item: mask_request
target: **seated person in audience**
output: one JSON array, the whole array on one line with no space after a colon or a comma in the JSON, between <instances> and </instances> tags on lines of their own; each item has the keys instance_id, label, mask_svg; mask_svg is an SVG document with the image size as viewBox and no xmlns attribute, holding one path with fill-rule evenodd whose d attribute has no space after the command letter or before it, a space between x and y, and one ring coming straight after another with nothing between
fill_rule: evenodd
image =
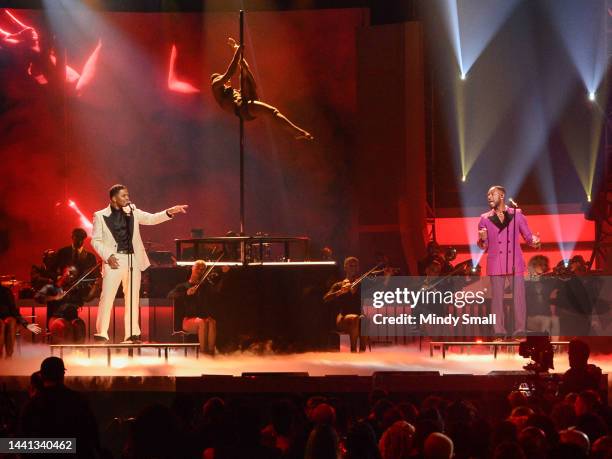
<instances>
[{"instance_id":1,"label":"seated person in audience","mask_svg":"<svg viewBox=\"0 0 612 459\"><path fill-rule=\"evenodd\" d=\"M16 305L12 291L8 288L0 285L0 359L5 354L6 358L12 357L14 350L18 325L22 326L35 334L41 333L41 328L35 323L28 324L26 320L22 317Z\"/></svg>"},{"instance_id":2,"label":"seated person in audience","mask_svg":"<svg viewBox=\"0 0 612 459\"><path fill-rule=\"evenodd\" d=\"M47 304L47 326L51 336L51 344L70 343L80 343L84 341L86 328L83 320L78 317L78 310L90 297L90 291L94 288L84 282L70 289L77 279L77 268L73 266L66 266L55 283L44 286L35 296L36 301Z\"/></svg>"},{"instance_id":3,"label":"seated person in audience","mask_svg":"<svg viewBox=\"0 0 612 459\"><path fill-rule=\"evenodd\" d=\"M63 360L57 357L48 357L40 364L40 377L43 387L23 405L20 416L18 436L26 438L72 438L76 439L76 453L64 456L82 459L95 459L105 457L101 455L97 421L87 399L79 393L67 387L64 382L66 369ZM63 457L64 455L43 454L37 457Z\"/></svg>"},{"instance_id":4,"label":"seated person in audience","mask_svg":"<svg viewBox=\"0 0 612 459\"><path fill-rule=\"evenodd\" d=\"M204 281L203 278L207 271L207 266L205 260L196 260L192 266L191 275L188 281L177 285L167 296L174 300L175 314L178 311L183 313L182 327L185 332L197 334L201 352L214 355L215 350L217 327L216 296L222 281L218 275L210 274Z\"/></svg>"}]
</instances>

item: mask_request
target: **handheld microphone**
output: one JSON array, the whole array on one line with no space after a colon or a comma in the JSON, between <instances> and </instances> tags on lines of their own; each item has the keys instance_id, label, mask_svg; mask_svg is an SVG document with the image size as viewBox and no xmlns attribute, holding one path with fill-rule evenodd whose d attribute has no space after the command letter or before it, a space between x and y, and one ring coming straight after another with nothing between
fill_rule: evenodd
<instances>
[{"instance_id":1,"label":"handheld microphone","mask_svg":"<svg viewBox=\"0 0 612 459\"><path fill-rule=\"evenodd\" d=\"M509 202L511 206L512 207L516 209L517 207L518 209L518 204L511 198L509 198Z\"/></svg>"},{"instance_id":2,"label":"handheld microphone","mask_svg":"<svg viewBox=\"0 0 612 459\"><path fill-rule=\"evenodd\" d=\"M126 206L129 210L129 212L125 211L128 213L131 213L135 210L133 205L131 201L128 201L123 207L125 210Z\"/></svg>"}]
</instances>

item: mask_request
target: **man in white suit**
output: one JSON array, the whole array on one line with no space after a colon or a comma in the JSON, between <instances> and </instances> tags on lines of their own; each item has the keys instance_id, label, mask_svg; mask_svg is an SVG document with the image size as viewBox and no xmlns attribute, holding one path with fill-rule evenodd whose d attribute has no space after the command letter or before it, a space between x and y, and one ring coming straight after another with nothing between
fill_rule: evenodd
<instances>
[{"instance_id":1,"label":"man in white suit","mask_svg":"<svg viewBox=\"0 0 612 459\"><path fill-rule=\"evenodd\" d=\"M186 213L187 205L178 205L157 213L151 214L136 208L130 201L127 186L116 184L109 189L110 204L105 209L95 212L93 222L92 246L104 261L102 273L103 281L94 337L94 341L105 342L109 340L108 332L113 304L120 282L123 286L125 306L124 322L125 326L125 342L139 342L141 333L138 321L138 313L141 278L141 272L148 268L150 264L140 234L139 225L155 225L171 219L175 214Z\"/></svg>"}]
</instances>

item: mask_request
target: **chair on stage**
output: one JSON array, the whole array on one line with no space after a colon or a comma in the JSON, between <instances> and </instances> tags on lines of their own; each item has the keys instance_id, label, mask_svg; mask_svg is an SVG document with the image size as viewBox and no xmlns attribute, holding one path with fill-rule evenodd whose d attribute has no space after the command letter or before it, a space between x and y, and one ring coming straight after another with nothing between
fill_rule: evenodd
<instances>
[{"instance_id":1,"label":"chair on stage","mask_svg":"<svg viewBox=\"0 0 612 459\"><path fill-rule=\"evenodd\" d=\"M349 334L344 331L338 330L336 323L337 311L333 308L329 308L329 313L328 322L331 327L329 331L328 344L328 349L333 350L340 351L342 346L341 345L343 336L350 340ZM372 349L372 343L371 339L368 339L367 346L370 353Z\"/></svg>"},{"instance_id":2,"label":"chair on stage","mask_svg":"<svg viewBox=\"0 0 612 459\"><path fill-rule=\"evenodd\" d=\"M182 327L182 323L184 318L184 307L179 300L178 304L175 299L173 301L172 316L173 330L171 334L173 339L179 339L183 343L198 342L197 334L184 331Z\"/></svg>"}]
</instances>

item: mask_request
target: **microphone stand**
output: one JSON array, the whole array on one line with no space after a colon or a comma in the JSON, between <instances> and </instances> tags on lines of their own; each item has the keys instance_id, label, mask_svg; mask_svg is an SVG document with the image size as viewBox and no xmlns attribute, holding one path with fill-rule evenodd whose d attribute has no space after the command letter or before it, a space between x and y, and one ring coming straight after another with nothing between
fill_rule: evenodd
<instances>
[{"instance_id":1,"label":"microphone stand","mask_svg":"<svg viewBox=\"0 0 612 459\"><path fill-rule=\"evenodd\" d=\"M516 308L515 297L515 273L516 265L515 267L516 255L516 222L518 206L513 200L510 200L511 206L514 210L513 218L512 223L513 228L512 229L512 242L513 246L512 265L512 282L511 297L512 301L513 309Z\"/></svg>"},{"instance_id":2,"label":"microphone stand","mask_svg":"<svg viewBox=\"0 0 612 459\"><path fill-rule=\"evenodd\" d=\"M129 303L130 325L130 331L128 339L133 337L133 257L134 253L133 240L133 225L135 224L134 207L130 202L128 205L131 211L131 216L133 220L132 229L132 234L130 234L130 249L128 255L129 281Z\"/></svg>"}]
</instances>

